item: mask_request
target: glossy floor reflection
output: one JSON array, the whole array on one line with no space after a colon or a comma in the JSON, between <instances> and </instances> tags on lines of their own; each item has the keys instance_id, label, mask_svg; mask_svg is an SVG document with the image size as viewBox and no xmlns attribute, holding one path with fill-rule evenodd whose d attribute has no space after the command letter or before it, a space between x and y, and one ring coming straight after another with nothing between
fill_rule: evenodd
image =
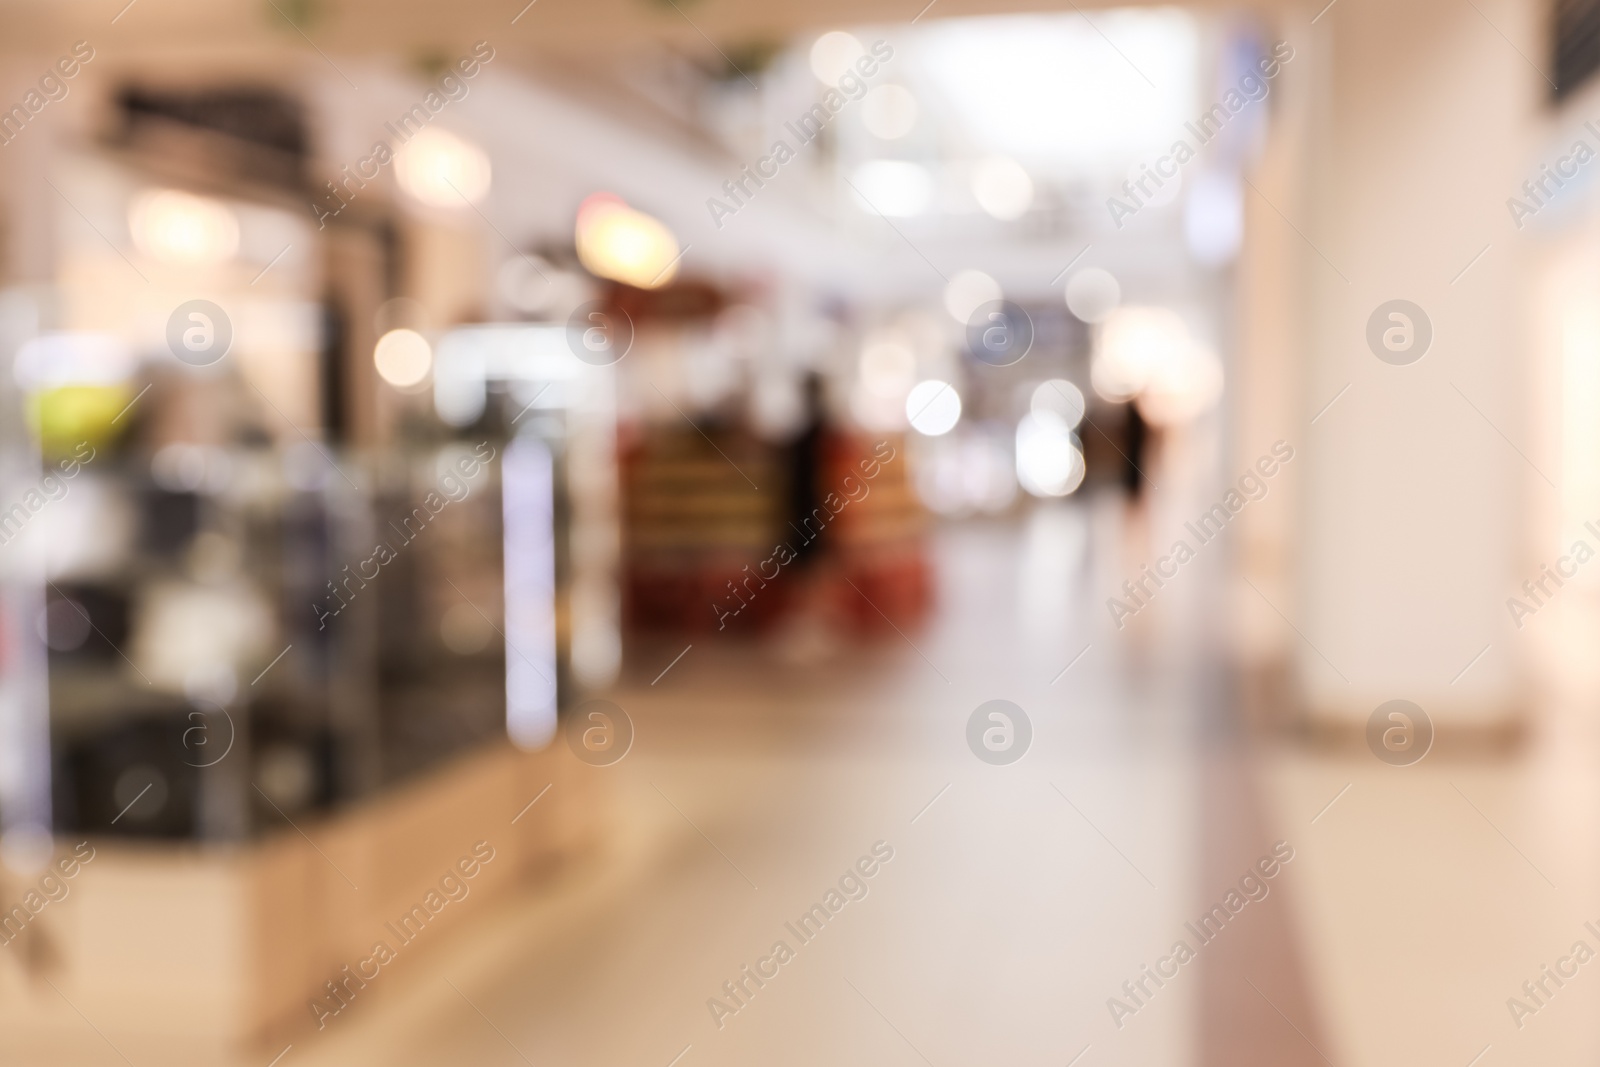
<instances>
[{"instance_id":1,"label":"glossy floor reflection","mask_svg":"<svg viewBox=\"0 0 1600 1067\"><path fill-rule=\"evenodd\" d=\"M1176 1064L1196 1062L1202 969L1187 965L1115 1026L1106 1001L1169 950L1195 912L1199 856L1209 831L1199 824L1197 757L1206 685L1155 662L1129 675L1130 650L1114 647L1085 595L1117 544L1093 536L1098 515L1073 507L1038 514L1030 524L956 526L939 539L940 611L931 627L796 667L778 645L701 641L654 686L649 668L614 696L638 725L634 750L615 767L594 769L611 786L616 843L554 890L480 926L471 940L408 976L409 993L326 1038L327 1062L442 1063L581 1062L683 1064L957 1062ZM1000 697L1024 707L1035 729L1031 751L1016 765L987 766L966 748L966 719L979 704ZM873 848L894 854L810 941L797 920ZM730 1015L707 1004L736 1005L723 983L744 981L743 1005ZM778 971L759 988L742 974L745 965ZM781 939L794 959L761 964ZM667 664L678 650L664 644L653 663Z\"/></svg>"},{"instance_id":2,"label":"glossy floor reflection","mask_svg":"<svg viewBox=\"0 0 1600 1067\"><path fill-rule=\"evenodd\" d=\"M1096 613L1094 592L1124 570L1119 503L1042 510L1026 523L952 525L937 536L941 599L936 619L921 630L796 661L780 640L699 640L662 676L682 645L644 646L614 698L636 721L634 749L615 766L585 769L612 834L546 884L462 918L450 935L392 969L350 1012L238 1062L265 1064L293 1038L282 1064L813 1064L1346 1065L1589 1062L1600 1048L1600 970L1584 967L1517 1028L1505 1001L1590 934L1597 874L1591 842L1600 819L1591 684L1552 695L1544 724L1514 757L1440 751L1413 768L1247 732L1200 615L1163 617L1160 641L1112 630ZM1035 731L1027 756L1009 767L984 764L966 747L967 716L995 697L1024 707ZM123 1062L85 1031L80 1063ZM800 919L836 889L837 912L802 929ZM1245 896L1226 925L1205 916ZM1203 607L1212 590L1184 594Z\"/></svg>"}]
</instances>

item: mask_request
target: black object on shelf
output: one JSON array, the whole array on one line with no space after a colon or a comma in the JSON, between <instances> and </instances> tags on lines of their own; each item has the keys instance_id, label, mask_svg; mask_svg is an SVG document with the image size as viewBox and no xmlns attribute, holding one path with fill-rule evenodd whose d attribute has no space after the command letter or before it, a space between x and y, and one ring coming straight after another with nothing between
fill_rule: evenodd
<instances>
[{"instance_id":1,"label":"black object on shelf","mask_svg":"<svg viewBox=\"0 0 1600 1067\"><path fill-rule=\"evenodd\" d=\"M140 547L151 554L170 558L186 547L200 529L201 501L197 494L189 492L174 492L151 488L141 494L140 520Z\"/></svg>"},{"instance_id":2,"label":"black object on shelf","mask_svg":"<svg viewBox=\"0 0 1600 1067\"><path fill-rule=\"evenodd\" d=\"M69 742L59 754L55 785L55 819L58 830L168 839L192 838L199 832L201 770L185 760L184 731L193 725L183 708L176 707L169 713L132 719L82 739Z\"/></svg>"}]
</instances>

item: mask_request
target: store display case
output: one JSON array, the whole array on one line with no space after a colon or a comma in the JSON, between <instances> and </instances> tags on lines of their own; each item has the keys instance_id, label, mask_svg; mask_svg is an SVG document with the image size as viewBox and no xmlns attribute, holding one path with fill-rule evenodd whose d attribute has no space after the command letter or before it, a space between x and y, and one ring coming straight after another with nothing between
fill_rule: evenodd
<instances>
[{"instance_id":1,"label":"store display case","mask_svg":"<svg viewBox=\"0 0 1600 1067\"><path fill-rule=\"evenodd\" d=\"M50 276L0 294L0 805L0 853L18 871L51 842L88 841L98 872L52 922L29 925L11 966L0 968L0 1026L68 1024L38 994L37 965L105 1025L235 1042L295 1024L307 994L360 945L351 940L412 893L411 876L453 856L461 834L488 835L509 859L479 891L497 893L589 844L597 804L554 740L560 705L614 678L620 658L614 545L614 419L609 372L574 361L561 327L470 327L472 309L452 308L417 257L469 262L484 251L472 234L408 214L376 195L323 230L303 211L310 135L296 104L269 92L126 91L114 98L100 136L55 155L45 195ZM486 343L500 362L477 374L477 403L463 409L461 363L481 362ZM383 345L398 336L423 363L420 375L386 362ZM145 994L130 997L109 962L142 961ZM511 825L508 818L559 779L562 793ZM202 1026L183 1004L213 1009Z\"/></svg>"}]
</instances>

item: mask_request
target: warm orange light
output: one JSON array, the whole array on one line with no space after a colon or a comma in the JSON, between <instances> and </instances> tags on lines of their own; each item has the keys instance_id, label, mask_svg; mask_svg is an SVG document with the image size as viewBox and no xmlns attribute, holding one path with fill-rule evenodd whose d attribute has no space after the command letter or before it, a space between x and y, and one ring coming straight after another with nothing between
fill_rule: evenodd
<instances>
[{"instance_id":1,"label":"warm orange light","mask_svg":"<svg viewBox=\"0 0 1600 1067\"><path fill-rule=\"evenodd\" d=\"M474 143L438 127L427 127L416 134L395 156L396 176L401 187L419 202L437 208L452 209L480 203L489 191L492 171L488 155Z\"/></svg>"},{"instance_id":2,"label":"warm orange light","mask_svg":"<svg viewBox=\"0 0 1600 1067\"><path fill-rule=\"evenodd\" d=\"M591 273L639 288L652 289L668 283L676 275L680 253L676 239L664 224L652 217L629 207L617 196L601 193L587 198L579 208L576 231L576 245L579 259Z\"/></svg>"}]
</instances>

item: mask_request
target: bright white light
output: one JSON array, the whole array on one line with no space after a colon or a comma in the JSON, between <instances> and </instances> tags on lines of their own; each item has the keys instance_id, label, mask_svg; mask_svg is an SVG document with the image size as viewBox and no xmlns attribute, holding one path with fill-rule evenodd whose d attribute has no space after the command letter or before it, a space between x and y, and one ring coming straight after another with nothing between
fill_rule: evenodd
<instances>
[{"instance_id":1,"label":"bright white light","mask_svg":"<svg viewBox=\"0 0 1600 1067\"><path fill-rule=\"evenodd\" d=\"M1022 216L1032 204L1034 190L1033 183L1027 171L1010 157L995 157L983 161L976 167L972 179L972 190L979 204L986 213L999 220L1011 220Z\"/></svg>"},{"instance_id":2,"label":"bright white light","mask_svg":"<svg viewBox=\"0 0 1600 1067\"><path fill-rule=\"evenodd\" d=\"M1019 422L1016 438L1016 466L1018 479L1024 489L1035 496L1056 497L1068 495L1081 485L1086 469L1083 455L1073 435L1057 422L1029 414Z\"/></svg>"},{"instance_id":3,"label":"bright white light","mask_svg":"<svg viewBox=\"0 0 1600 1067\"><path fill-rule=\"evenodd\" d=\"M1230 261L1236 256L1242 240L1243 220L1242 194L1238 180L1231 174L1208 172L1199 175L1192 184L1186 200L1183 219L1185 240L1190 252L1198 262L1210 266L1220 265Z\"/></svg>"},{"instance_id":4,"label":"bright white light","mask_svg":"<svg viewBox=\"0 0 1600 1067\"><path fill-rule=\"evenodd\" d=\"M432 367L433 355L430 344L420 333L407 329L396 329L386 333L378 340L374 350L374 363L379 374L385 382L398 388L407 388L422 382Z\"/></svg>"},{"instance_id":5,"label":"bright white light","mask_svg":"<svg viewBox=\"0 0 1600 1067\"><path fill-rule=\"evenodd\" d=\"M504 620L508 736L517 747L527 750L541 748L551 740L557 727L557 653L556 634L553 458L547 445L533 436L516 437L505 449L501 468L503 522Z\"/></svg>"},{"instance_id":6,"label":"bright white light","mask_svg":"<svg viewBox=\"0 0 1600 1067\"><path fill-rule=\"evenodd\" d=\"M1081 321L1092 323L1102 321L1117 307L1121 299L1120 286L1115 277L1106 270L1099 268L1087 268L1074 274L1066 284L1065 297L1068 308Z\"/></svg>"},{"instance_id":7,"label":"bright white light","mask_svg":"<svg viewBox=\"0 0 1600 1067\"><path fill-rule=\"evenodd\" d=\"M1047 423L1054 422L1067 431L1075 430L1082 420L1086 407L1085 396L1075 384L1065 379L1050 379L1037 386L1031 395L1030 412L1036 419Z\"/></svg>"},{"instance_id":8,"label":"bright white light","mask_svg":"<svg viewBox=\"0 0 1600 1067\"><path fill-rule=\"evenodd\" d=\"M810 52L810 67L815 76L822 82L831 86L837 83L841 76L849 70L858 58L865 54L865 49L853 35L842 31L832 31L824 34L815 41Z\"/></svg>"},{"instance_id":9,"label":"bright white light","mask_svg":"<svg viewBox=\"0 0 1600 1067\"><path fill-rule=\"evenodd\" d=\"M1092 23L1073 12L1060 15L1011 15L955 19L923 25L915 56L918 72L951 107L951 119L985 151L1048 163L1065 171L1118 176L1131 162L1156 159L1170 150L1174 135L1198 108L1200 37L1195 16L1177 9L1130 10L1097 11ZM1153 93L1140 72L1160 72L1162 91ZM1106 47L1107 38L1117 43L1116 49Z\"/></svg>"},{"instance_id":10,"label":"bright white light","mask_svg":"<svg viewBox=\"0 0 1600 1067\"><path fill-rule=\"evenodd\" d=\"M222 202L175 190L160 190L141 193L131 205L129 222L134 244L142 253L159 262L173 265L208 266L225 262L236 254L239 242L239 227L233 212Z\"/></svg>"},{"instance_id":11,"label":"bright white light","mask_svg":"<svg viewBox=\"0 0 1600 1067\"><path fill-rule=\"evenodd\" d=\"M858 200L865 209L887 216L906 217L922 213L932 202L934 190L933 178L927 169L918 164L904 161L878 160L863 164L856 169L851 178Z\"/></svg>"},{"instance_id":12,"label":"bright white light","mask_svg":"<svg viewBox=\"0 0 1600 1067\"><path fill-rule=\"evenodd\" d=\"M1140 414L1152 425L1169 426L1186 423L1213 407L1220 397L1223 385L1223 374L1221 366L1215 355L1191 339L1169 357L1156 365L1137 401Z\"/></svg>"},{"instance_id":13,"label":"bright white light","mask_svg":"<svg viewBox=\"0 0 1600 1067\"><path fill-rule=\"evenodd\" d=\"M1155 369L1166 362L1179 357L1191 342L1181 318L1169 309L1149 307L1123 307L1114 311L1101 326L1096 354L1091 367L1091 382L1096 392L1106 399L1119 402L1131 399L1144 389Z\"/></svg>"},{"instance_id":14,"label":"bright white light","mask_svg":"<svg viewBox=\"0 0 1600 1067\"><path fill-rule=\"evenodd\" d=\"M508 382L511 401L517 411L531 404L530 411L559 409L569 403L587 366L574 358L569 345L569 331L564 324L460 326L439 336L432 374L434 408L440 419L453 426L466 426L476 421L486 410L488 382Z\"/></svg>"},{"instance_id":15,"label":"bright white light","mask_svg":"<svg viewBox=\"0 0 1600 1067\"><path fill-rule=\"evenodd\" d=\"M116 385L129 380L137 366L136 357L123 340L112 334L80 332L45 333L29 340L18 350L14 364L14 377L19 386L28 392L68 385Z\"/></svg>"},{"instance_id":16,"label":"bright white light","mask_svg":"<svg viewBox=\"0 0 1600 1067\"><path fill-rule=\"evenodd\" d=\"M676 238L662 222L625 204L621 199L609 194L596 194L586 199L579 209L576 230L576 246L579 259L591 273L639 288L652 289L665 285L675 277L680 263L680 251Z\"/></svg>"},{"instance_id":17,"label":"bright white light","mask_svg":"<svg viewBox=\"0 0 1600 1067\"><path fill-rule=\"evenodd\" d=\"M919 383L910 390L905 403L906 416L912 427L920 433L929 436L941 436L954 427L959 420L962 409L961 398L952 384L935 379L929 379Z\"/></svg>"},{"instance_id":18,"label":"bright white light","mask_svg":"<svg viewBox=\"0 0 1600 1067\"><path fill-rule=\"evenodd\" d=\"M486 154L474 144L437 126L428 126L420 131L400 149L395 158L396 177L402 189L421 203L438 208L459 208L481 202L489 190L491 178L490 162Z\"/></svg>"},{"instance_id":19,"label":"bright white light","mask_svg":"<svg viewBox=\"0 0 1600 1067\"><path fill-rule=\"evenodd\" d=\"M861 100L861 113L863 122L869 132L884 140L894 140L906 136L914 128L918 115L918 105L916 99L910 91L900 85L888 84L871 89Z\"/></svg>"},{"instance_id":20,"label":"bright white light","mask_svg":"<svg viewBox=\"0 0 1600 1067\"><path fill-rule=\"evenodd\" d=\"M966 324L977 309L987 303L1001 299L1003 294L1000 285L992 277L978 270L966 269L958 272L949 279L944 290L943 299L945 310L958 322Z\"/></svg>"}]
</instances>

